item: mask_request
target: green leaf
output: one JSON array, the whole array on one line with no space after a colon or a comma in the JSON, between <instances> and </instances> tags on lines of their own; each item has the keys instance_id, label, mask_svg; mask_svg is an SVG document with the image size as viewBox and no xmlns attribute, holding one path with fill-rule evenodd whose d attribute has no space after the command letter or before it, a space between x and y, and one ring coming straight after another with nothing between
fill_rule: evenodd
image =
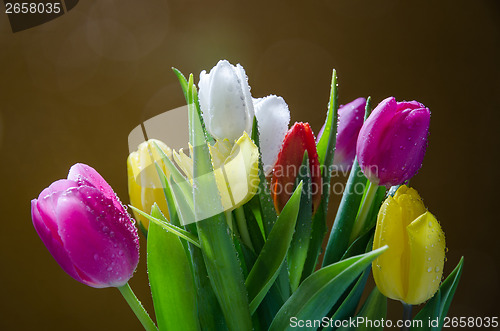
<instances>
[{"instance_id":1,"label":"green leaf","mask_svg":"<svg viewBox=\"0 0 500 331\"><path fill-rule=\"evenodd\" d=\"M357 255L361 254L372 249L373 242L372 241L375 228L370 229L372 230L366 232L355 240L349 247L344 254L341 259L341 260ZM368 245L369 247L366 246Z\"/></svg>"},{"instance_id":2,"label":"green leaf","mask_svg":"<svg viewBox=\"0 0 500 331\"><path fill-rule=\"evenodd\" d=\"M447 314L453 298L455 292L459 282L463 268L463 264L464 258L462 257L457 265L453 271L447 278L440 287L441 295L442 300L441 301L440 325L442 325Z\"/></svg>"},{"instance_id":3,"label":"green leaf","mask_svg":"<svg viewBox=\"0 0 500 331\"><path fill-rule=\"evenodd\" d=\"M196 287L197 301L198 306L197 309L200 327L204 330L227 330L222 312L209 280L202 254L199 245L185 245L186 254L190 256L192 261L191 265ZM187 220L194 219L194 209L192 199L192 191L186 180L177 172L177 175L185 186L183 190L180 186L176 184L171 175L170 182L159 165L155 163L160 179L162 183L168 206L171 224L180 226L176 203L181 207L182 211L181 218ZM186 87L182 90L187 94L187 82L182 74L178 71L186 83ZM196 227L191 222L188 226L196 233ZM161 153L164 152L156 145L157 150ZM169 166L177 169L170 161ZM168 157L163 153L163 159ZM173 189L176 191L176 198L174 195ZM174 183L172 188L169 183ZM184 244L186 241L180 241Z\"/></svg>"},{"instance_id":4,"label":"green leaf","mask_svg":"<svg viewBox=\"0 0 500 331\"><path fill-rule=\"evenodd\" d=\"M347 290L341 298L343 302L338 302L331 311L333 312L331 319L333 323L337 320L343 320L353 316L363 293L368 278L371 272L371 264L367 268L352 287ZM364 253L370 252L372 250L373 242L373 231L371 231L359 238L351 245L346 253L342 258L342 260ZM328 327L323 330L332 330L334 327Z\"/></svg>"},{"instance_id":5,"label":"green leaf","mask_svg":"<svg viewBox=\"0 0 500 331\"><path fill-rule=\"evenodd\" d=\"M387 298L381 294L376 286L372 291L370 295L367 299L359 313L356 315L356 319L361 318L365 320L376 321L380 321L386 317L387 309ZM367 323L362 324L357 326L357 328L349 327L342 327L337 330L383 330L383 325L379 327L376 327Z\"/></svg>"},{"instance_id":6,"label":"green leaf","mask_svg":"<svg viewBox=\"0 0 500 331\"><path fill-rule=\"evenodd\" d=\"M180 70L179 70L174 67L172 67L172 69L177 77L181 86L181 88L183 92L186 99L187 100L188 83L185 77Z\"/></svg>"},{"instance_id":7,"label":"green leaf","mask_svg":"<svg viewBox=\"0 0 500 331\"><path fill-rule=\"evenodd\" d=\"M255 203L258 204L258 197L254 196L249 202L243 205L244 213L248 229L252 244L256 254L259 254L264 244L264 238L262 230L256 215L260 215L260 211L255 210L259 208L259 206L255 206Z\"/></svg>"},{"instance_id":8,"label":"green leaf","mask_svg":"<svg viewBox=\"0 0 500 331\"><path fill-rule=\"evenodd\" d=\"M411 330L424 330L435 331L440 330L439 325L439 319L441 300L441 293L439 289L430 301L429 300L426 304L413 319L412 326Z\"/></svg>"},{"instance_id":9,"label":"green leaf","mask_svg":"<svg viewBox=\"0 0 500 331\"><path fill-rule=\"evenodd\" d=\"M170 173L169 181L167 181L163 172L157 165L157 171L163 184L165 195L169 194L165 190L169 188L176 203L178 214L183 225L193 222L194 218L194 212L193 191L190 183L181 173L160 147L154 141L153 144L161 157ZM169 209L170 205L168 205Z\"/></svg>"},{"instance_id":10,"label":"green leaf","mask_svg":"<svg viewBox=\"0 0 500 331\"><path fill-rule=\"evenodd\" d=\"M330 320L333 322L337 320L343 320L354 315L355 312L365 288L366 283L371 271L370 265L361 275L356 282L345 298L335 311L333 315ZM334 329L332 328L326 327L323 331Z\"/></svg>"},{"instance_id":11,"label":"green leaf","mask_svg":"<svg viewBox=\"0 0 500 331\"><path fill-rule=\"evenodd\" d=\"M201 250L193 245L190 245L191 258L193 262L193 270L195 283L197 291L198 313L199 320L202 330L227 330L223 314L220 305L212 287Z\"/></svg>"},{"instance_id":12,"label":"green leaf","mask_svg":"<svg viewBox=\"0 0 500 331\"><path fill-rule=\"evenodd\" d=\"M336 143L338 115L338 87L336 70L333 70L332 75L331 90L327 118L325 128L323 134L318 142L317 149L322 171L322 177L323 191L321 199L324 216L322 222L325 223L325 232L326 230L326 220L330 191L331 173L333 165ZM323 238L324 233L321 233L321 241Z\"/></svg>"},{"instance_id":13,"label":"green leaf","mask_svg":"<svg viewBox=\"0 0 500 331\"><path fill-rule=\"evenodd\" d=\"M319 320L326 316L330 309L337 301L348 287L370 264L374 259L387 249L387 245L376 250L338 262L323 268L314 273L302 282L298 289L297 289L282 307L271 324L270 330L291 330L291 317L296 318L299 320ZM316 328L302 328L305 330L313 330Z\"/></svg>"},{"instance_id":14,"label":"green leaf","mask_svg":"<svg viewBox=\"0 0 500 331\"><path fill-rule=\"evenodd\" d=\"M316 146L321 167L322 175L322 195L320 205L318 209L313 217L311 238L306 260L302 274L302 279L308 277L315 269L321 249L323 239L327 232L326 219L328 211L328 206L330 191L331 172L333 164L334 154L336 142L338 114L338 99L337 78L336 71L332 70L332 76L331 89L327 117L323 133Z\"/></svg>"},{"instance_id":15,"label":"green leaf","mask_svg":"<svg viewBox=\"0 0 500 331\"><path fill-rule=\"evenodd\" d=\"M356 159L355 159L340 203L327 245L323 262L323 266L325 266L339 261L349 246L349 237L355 222L359 206L361 202L363 191L358 188L360 187L364 187L367 181L366 177L364 176Z\"/></svg>"},{"instance_id":16,"label":"green leaf","mask_svg":"<svg viewBox=\"0 0 500 331\"><path fill-rule=\"evenodd\" d=\"M423 325L425 328L427 323L428 330L441 330L443 326L444 320L447 314L460 279L463 268L463 264L464 258L462 257L455 268L441 285L437 293L431 298L420 312L416 315L414 319L423 321ZM439 326L431 328L428 324L429 318L434 321L439 316ZM437 308L437 314L435 313Z\"/></svg>"},{"instance_id":17,"label":"green leaf","mask_svg":"<svg viewBox=\"0 0 500 331\"><path fill-rule=\"evenodd\" d=\"M272 200L271 193L265 174L263 167L262 158L262 154L260 151L260 144L258 130L258 124L257 119L255 116L254 119L252 133L252 139L256 145L259 149L259 186L258 190L259 192L258 197L260 204L261 215L264 231L265 237L269 236L269 234L277 218L277 214Z\"/></svg>"},{"instance_id":18,"label":"green leaf","mask_svg":"<svg viewBox=\"0 0 500 331\"><path fill-rule=\"evenodd\" d=\"M233 242L228 232L227 223L222 213L196 223L202 251L209 278L224 315L228 329L231 330L252 330L252 324L246 291L242 272Z\"/></svg>"},{"instance_id":19,"label":"green leaf","mask_svg":"<svg viewBox=\"0 0 500 331\"><path fill-rule=\"evenodd\" d=\"M141 210L133 206L129 205L132 209L148 219L150 221L156 224L175 235L190 242L191 243L199 247L200 245L198 238L194 235L189 232L185 231L185 230L170 223L166 219L160 219L148 214Z\"/></svg>"},{"instance_id":20,"label":"green leaf","mask_svg":"<svg viewBox=\"0 0 500 331\"><path fill-rule=\"evenodd\" d=\"M169 184L166 176L161 167L155 161L155 166L161 182L166 200L167 201L167 205L169 216L170 221L173 225L180 226L179 216L178 215L174 197Z\"/></svg>"},{"instance_id":21,"label":"green leaf","mask_svg":"<svg viewBox=\"0 0 500 331\"><path fill-rule=\"evenodd\" d=\"M194 102L195 104L198 115L201 119L202 116L198 101L198 97L196 89L190 92L189 89L190 84L186 79L184 75L176 68L172 68L179 81L180 84L187 103ZM212 144L214 141L213 137L208 133L202 120L201 121L204 134L208 142ZM191 95L188 94L191 93Z\"/></svg>"},{"instance_id":22,"label":"green leaf","mask_svg":"<svg viewBox=\"0 0 500 331\"><path fill-rule=\"evenodd\" d=\"M169 329L174 330L180 329L185 330L200 330L197 313L196 298L196 293L189 260L185 250L181 242L177 236L166 231L155 222L150 222L147 244L147 261L148 273L153 300L158 326L160 330L165 330ZM158 207L154 205L152 210L152 214L154 218L167 222Z\"/></svg>"},{"instance_id":23,"label":"green leaf","mask_svg":"<svg viewBox=\"0 0 500 331\"><path fill-rule=\"evenodd\" d=\"M250 300L250 311L253 314L259 305L278 275L281 267L284 261L291 242L298 213L302 188L302 182L297 187L279 216L273 228L245 282L248 292Z\"/></svg>"},{"instance_id":24,"label":"green leaf","mask_svg":"<svg viewBox=\"0 0 500 331\"><path fill-rule=\"evenodd\" d=\"M244 283L244 279L237 255L221 205L220 197L212 169L212 164L207 142L203 129L203 120L198 111L198 102L192 74L188 82L188 100L189 136L190 142L193 147L193 197L196 225L208 277L221 308L229 330L252 330L252 321L248 303L248 296ZM220 211L214 215L213 211ZM207 217L210 213L214 216Z\"/></svg>"},{"instance_id":25,"label":"green leaf","mask_svg":"<svg viewBox=\"0 0 500 331\"><path fill-rule=\"evenodd\" d=\"M370 208L365 225L360 232L360 236L370 231L376 224L378 213L382 204L386 197L386 190L385 186L379 186L376 191L375 196L370 207Z\"/></svg>"},{"instance_id":26,"label":"green leaf","mask_svg":"<svg viewBox=\"0 0 500 331\"><path fill-rule=\"evenodd\" d=\"M327 231L326 221L326 217L327 207L325 206L326 200L322 198L320 205L318 209L314 215L312 221L312 231L307 256L302 273L302 281L311 275L315 271L322 245L323 239Z\"/></svg>"},{"instance_id":27,"label":"green leaf","mask_svg":"<svg viewBox=\"0 0 500 331\"><path fill-rule=\"evenodd\" d=\"M306 169L306 173L303 174L299 171L297 178L297 182L303 182L302 195L300 201L300 205L295 228L295 232L293 235L292 242L288 251L288 255L287 259L290 283L291 291L295 291L299 286L305 261L306 261L312 229L312 203L311 180L307 150L304 153L302 165L300 169Z\"/></svg>"},{"instance_id":28,"label":"green leaf","mask_svg":"<svg viewBox=\"0 0 500 331\"><path fill-rule=\"evenodd\" d=\"M336 71L335 68L332 72L331 90L328 109L327 116L325 123L325 127L323 133L318 142L316 147L317 147L318 156L321 166L326 165L327 167L333 163L333 156L335 148L336 140L337 129L338 111L338 88ZM330 169L325 167L324 169Z\"/></svg>"}]
</instances>

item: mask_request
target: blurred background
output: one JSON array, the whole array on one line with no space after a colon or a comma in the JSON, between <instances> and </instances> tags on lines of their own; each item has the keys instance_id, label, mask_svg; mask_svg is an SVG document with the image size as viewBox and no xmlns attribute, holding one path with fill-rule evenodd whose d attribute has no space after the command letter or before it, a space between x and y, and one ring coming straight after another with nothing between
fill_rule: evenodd
<instances>
[{"instance_id":1,"label":"blurred background","mask_svg":"<svg viewBox=\"0 0 500 331\"><path fill-rule=\"evenodd\" d=\"M461 256L465 256L464 271L449 316L498 316L497 298L500 294L500 252L498 240L498 184L500 68L500 1L364 1L358 0L290 1L241 1L153 0L143 1L81 0L74 9L50 22L13 34L4 11L0 14L0 173L4 176L0 199L3 229L0 233L2 267L0 274L2 290L0 330L140 330L141 326L116 289L94 289L78 283L63 272L45 248L31 224L30 201L52 182L65 177L71 165L77 162L87 163L99 171L124 201L128 202L126 166L128 133L146 119L184 104L183 94L170 67L175 66L186 74L193 73L197 82L200 70L212 68L220 58L242 64L246 70L254 98L276 93L287 101L294 121L308 121L315 132L319 131L326 114L332 68L338 69L341 105L361 96L372 96L375 104L390 95L402 100L419 100L432 110L430 141L423 167L412 182L445 230L448 249L445 276L454 268ZM141 260L131 285L151 313L152 308L145 266L145 242L141 237ZM395 321L403 314L399 302L390 302L390 318ZM332 200L332 210L339 201L338 197Z\"/></svg>"}]
</instances>

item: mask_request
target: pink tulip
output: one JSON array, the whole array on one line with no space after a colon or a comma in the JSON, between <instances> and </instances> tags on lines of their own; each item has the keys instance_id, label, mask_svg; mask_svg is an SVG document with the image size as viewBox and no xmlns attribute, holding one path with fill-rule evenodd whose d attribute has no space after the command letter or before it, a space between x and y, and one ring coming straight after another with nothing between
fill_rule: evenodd
<instances>
[{"instance_id":1,"label":"pink tulip","mask_svg":"<svg viewBox=\"0 0 500 331\"><path fill-rule=\"evenodd\" d=\"M125 210L123 206L108 183L92 167L82 164L75 164L70 170L68 179L58 180L42 191L38 198L31 201L31 208L33 225L46 247L65 272L78 281L89 286L98 288L109 287L119 287L125 285L132 276L139 261L139 241L134 221Z\"/></svg>"},{"instance_id":2,"label":"pink tulip","mask_svg":"<svg viewBox=\"0 0 500 331\"><path fill-rule=\"evenodd\" d=\"M356 145L358 134L363 124L366 102L366 98L357 98L349 103L338 108L338 125L336 141L336 145L333 164L342 170L347 171L351 168L356 154ZM319 133L316 141L319 141L323 133L325 125L324 124Z\"/></svg>"},{"instance_id":3,"label":"pink tulip","mask_svg":"<svg viewBox=\"0 0 500 331\"><path fill-rule=\"evenodd\" d=\"M390 186L402 184L413 176L420 169L426 149L430 120L430 110L417 101L405 102L396 102L395 97L389 97L381 102L373 111L360 130L357 142L357 155L358 161L364 173L369 180L379 185Z\"/></svg>"}]
</instances>

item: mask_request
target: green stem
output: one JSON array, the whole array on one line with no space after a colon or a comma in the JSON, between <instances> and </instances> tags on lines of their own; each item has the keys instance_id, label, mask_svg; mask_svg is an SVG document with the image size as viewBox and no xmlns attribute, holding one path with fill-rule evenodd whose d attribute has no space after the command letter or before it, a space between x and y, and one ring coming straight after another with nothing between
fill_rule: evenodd
<instances>
[{"instance_id":1,"label":"green stem","mask_svg":"<svg viewBox=\"0 0 500 331\"><path fill-rule=\"evenodd\" d=\"M244 244L248 246L251 250L255 252L255 250L252 244L247 226L247 224L244 212L243 207L239 207L235 209L235 214L238 227L239 231L239 233Z\"/></svg>"},{"instance_id":2,"label":"green stem","mask_svg":"<svg viewBox=\"0 0 500 331\"><path fill-rule=\"evenodd\" d=\"M117 287L120 292L145 329L145 330L150 331L157 331L158 329L155 324L150 317L141 303L135 295L128 283L120 287Z\"/></svg>"},{"instance_id":3,"label":"green stem","mask_svg":"<svg viewBox=\"0 0 500 331\"><path fill-rule=\"evenodd\" d=\"M410 329L409 325L410 323L405 322L407 321L411 321L412 319L412 306L411 304L407 304L403 302L403 325L401 328L402 331L409 331Z\"/></svg>"},{"instance_id":4,"label":"green stem","mask_svg":"<svg viewBox=\"0 0 500 331\"><path fill-rule=\"evenodd\" d=\"M364 229L369 212L377 190L378 189L378 185L368 181L368 186L366 194L361 206L352 230L349 242L352 243L361 233Z\"/></svg>"}]
</instances>

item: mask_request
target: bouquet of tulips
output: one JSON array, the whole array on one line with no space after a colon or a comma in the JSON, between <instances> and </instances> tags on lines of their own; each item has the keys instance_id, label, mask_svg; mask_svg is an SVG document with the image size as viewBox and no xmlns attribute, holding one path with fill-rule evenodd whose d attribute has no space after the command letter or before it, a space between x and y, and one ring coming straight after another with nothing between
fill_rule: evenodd
<instances>
[{"instance_id":1,"label":"bouquet of tulips","mask_svg":"<svg viewBox=\"0 0 500 331\"><path fill-rule=\"evenodd\" d=\"M106 181L90 166L78 163L71 168L67 179L54 182L32 201L32 218L35 229L51 254L71 277L91 287L118 287L146 330L259 330L383 328L388 298L401 301L404 307L403 329L411 328L440 330L461 276L463 259L446 279L442 281L446 250L444 234L438 221L426 208L416 190L409 187L409 180L421 167L427 145L430 117L430 110L417 101L399 102L390 96L372 110L370 99L360 98L338 108L337 77L334 69L325 124L316 138L308 123L296 123L289 128L290 113L283 98L273 95L258 99L252 98L244 69L221 60L209 73L202 71L197 88L191 74L188 79L174 68L187 102L186 110L189 123L188 150L172 150L166 141L150 139L140 144L127 160L131 208L141 231L147 239L147 267L156 320L152 320L128 285L139 261L139 242L136 224ZM327 228L328 203L331 192L338 192L338 184L331 185L332 174L339 171L350 172L331 230ZM377 285L364 302L360 303L370 272ZM412 314L411 306L426 303L417 314ZM322 244L325 236L329 241L322 253Z\"/></svg>"}]
</instances>

